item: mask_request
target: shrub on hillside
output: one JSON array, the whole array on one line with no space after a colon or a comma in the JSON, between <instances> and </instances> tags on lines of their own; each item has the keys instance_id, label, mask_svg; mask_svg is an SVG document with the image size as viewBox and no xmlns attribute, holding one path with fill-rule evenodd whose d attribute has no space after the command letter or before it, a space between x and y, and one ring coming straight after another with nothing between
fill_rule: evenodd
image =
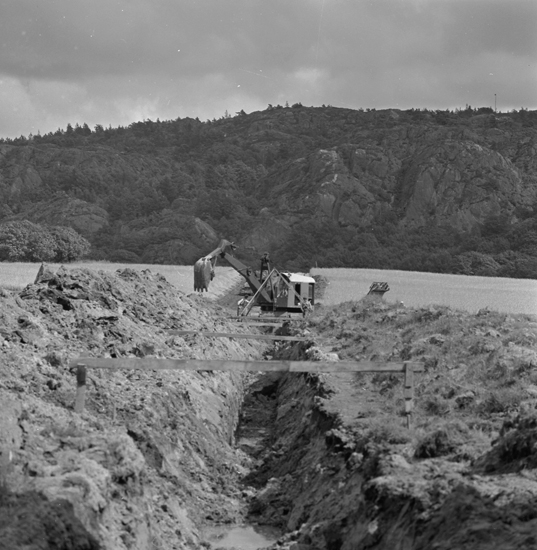
<instances>
[{"instance_id":1,"label":"shrub on hillside","mask_svg":"<svg viewBox=\"0 0 537 550\"><path fill-rule=\"evenodd\" d=\"M511 413L517 410L524 399L525 395L523 390L518 388L498 388L498 389L491 391L479 405L478 408L478 413L486 415Z\"/></svg>"},{"instance_id":2,"label":"shrub on hillside","mask_svg":"<svg viewBox=\"0 0 537 550\"><path fill-rule=\"evenodd\" d=\"M448 398L441 395L432 395L427 397L422 400L421 406L425 412L429 415L440 416L446 416L450 414L451 410L451 404Z\"/></svg>"},{"instance_id":3,"label":"shrub on hillside","mask_svg":"<svg viewBox=\"0 0 537 550\"><path fill-rule=\"evenodd\" d=\"M8 222L0 226L0 260L5 261L51 261L55 254L54 241L46 231L44 232L40 226L27 221L20 222Z\"/></svg>"},{"instance_id":4,"label":"shrub on hillside","mask_svg":"<svg viewBox=\"0 0 537 550\"><path fill-rule=\"evenodd\" d=\"M378 413L375 417L369 418L363 418L357 424L360 428L360 432L355 441L357 451L362 452L367 445L372 442L376 444L389 444L393 445L406 444L411 441L411 435L408 429L403 427L400 419L393 416L379 416Z\"/></svg>"},{"instance_id":5,"label":"shrub on hillside","mask_svg":"<svg viewBox=\"0 0 537 550\"><path fill-rule=\"evenodd\" d=\"M69 262L79 259L88 253L90 249L90 243L70 227L46 227L25 220L8 222L0 224L0 261L8 261L15 262L19 261L54 262Z\"/></svg>"},{"instance_id":6,"label":"shrub on hillside","mask_svg":"<svg viewBox=\"0 0 537 550\"><path fill-rule=\"evenodd\" d=\"M481 429L475 427L471 427L460 421L456 420L450 420L431 429L424 431L418 437L415 443L415 449L414 456L417 458L428 458L449 457L449 460L460 461L474 460L481 456L490 449L491 437Z\"/></svg>"},{"instance_id":7,"label":"shrub on hillside","mask_svg":"<svg viewBox=\"0 0 537 550\"><path fill-rule=\"evenodd\" d=\"M91 246L87 240L70 227L60 226L54 226L47 229L55 242L56 253L53 261L58 262L72 262L84 257L89 253Z\"/></svg>"},{"instance_id":8,"label":"shrub on hillside","mask_svg":"<svg viewBox=\"0 0 537 550\"><path fill-rule=\"evenodd\" d=\"M521 414L514 418L506 420L502 427L499 438L495 441L491 450L476 460L474 464L474 471L481 473L500 473L517 472L523 470L534 470L537 466L537 416L533 413Z\"/></svg>"},{"instance_id":9,"label":"shrub on hillside","mask_svg":"<svg viewBox=\"0 0 537 550\"><path fill-rule=\"evenodd\" d=\"M457 256L456 271L458 273L469 275L488 276L497 276L501 268L500 264L493 259L490 255L474 251L470 251Z\"/></svg>"},{"instance_id":10,"label":"shrub on hillside","mask_svg":"<svg viewBox=\"0 0 537 550\"><path fill-rule=\"evenodd\" d=\"M470 436L467 426L460 422L449 422L437 428L433 431L425 434L417 443L415 450L415 458L433 458L448 455L456 451L456 449L468 440Z\"/></svg>"}]
</instances>

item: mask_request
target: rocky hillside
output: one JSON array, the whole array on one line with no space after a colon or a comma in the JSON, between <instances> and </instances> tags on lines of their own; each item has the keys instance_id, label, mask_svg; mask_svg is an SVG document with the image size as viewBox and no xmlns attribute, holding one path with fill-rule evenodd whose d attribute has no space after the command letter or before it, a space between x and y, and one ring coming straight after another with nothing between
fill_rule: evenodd
<instances>
[{"instance_id":1,"label":"rocky hillside","mask_svg":"<svg viewBox=\"0 0 537 550\"><path fill-rule=\"evenodd\" d=\"M0 146L0 221L27 219L37 223L70 225L93 243L93 256L115 260L157 263L191 263L223 237L238 241L245 256L255 257L266 249L289 268L328 267L378 267L525 277L537 277L537 112L496 113L486 108L453 112L409 110L360 111L330 107L306 108L298 104L204 122L191 119L135 123L127 128L77 127L42 136L5 141Z\"/></svg>"}]
</instances>

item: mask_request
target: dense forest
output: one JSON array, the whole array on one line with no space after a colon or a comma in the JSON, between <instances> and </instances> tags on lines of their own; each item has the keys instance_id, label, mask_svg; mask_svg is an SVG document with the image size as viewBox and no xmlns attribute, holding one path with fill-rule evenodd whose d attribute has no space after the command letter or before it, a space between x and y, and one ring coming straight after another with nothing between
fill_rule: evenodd
<instances>
[{"instance_id":1,"label":"dense forest","mask_svg":"<svg viewBox=\"0 0 537 550\"><path fill-rule=\"evenodd\" d=\"M218 120L179 119L171 121L148 120L117 128L76 124L47 134L0 140L0 241L24 221L41 226L70 226L82 235L75 249L93 259L154 263L190 263L211 250L221 236L236 242L243 258L251 261L267 250L279 267L305 271L312 267L366 267L513 277L537 278L537 112L524 110L496 114L491 108L467 108L454 111L403 110L353 110L325 106L313 108L299 105L270 106L262 112L226 114ZM2 259L19 260L5 247ZM31 258L34 250L28 245L23 259Z\"/></svg>"}]
</instances>

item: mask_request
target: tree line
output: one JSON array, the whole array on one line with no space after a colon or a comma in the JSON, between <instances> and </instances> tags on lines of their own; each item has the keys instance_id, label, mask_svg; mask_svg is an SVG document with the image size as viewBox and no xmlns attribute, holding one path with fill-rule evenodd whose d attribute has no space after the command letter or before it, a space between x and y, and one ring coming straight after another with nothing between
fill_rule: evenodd
<instances>
[{"instance_id":1,"label":"tree line","mask_svg":"<svg viewBox=\"0 0 537 550\"><path fill-rule=\"evenodd\" d=\"M0 224L0 261L19 262L71 262L81 259L89 253L91 247L89 242L70 227L60 226L49 226L37 224L25 220L23 221L13 221Z\"/></svg>"}]
</instances>

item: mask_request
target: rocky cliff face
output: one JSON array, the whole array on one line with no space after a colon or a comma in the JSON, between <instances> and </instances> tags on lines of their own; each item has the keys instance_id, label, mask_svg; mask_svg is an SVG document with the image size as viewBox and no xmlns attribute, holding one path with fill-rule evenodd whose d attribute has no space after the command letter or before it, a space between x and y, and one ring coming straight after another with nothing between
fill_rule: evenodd
<instances>
[{"instance_id":1,"label":"rocky cliff face","mask_svg":"<svg viewBox=\"0 0 537 550\"><path fill-rule=\"evenodd\" d=\"M488 217L503 214L515 220L517 207L530 207L535 199L535 175L529 177L508 155L508 150L498 151L498 143L506 144L512 136L507 132L490 132L480 136L471 130L463 129L416 127L396 127L384 131L380 140L365 139L355 143L346 143L327 149L319 149L307 157L290 162L277 174L271 174L260 183L260 191L267 199L272 217L286 224L288 228L304 217L325 217L345 226L366 227L389 212L401 227L422 227L429 224L448 226L460 232L469 231L482 224ZM266 242L267 236L266 228L262 225L249 240L250 244ZM281 231L275 228L274 239L281 240ZM534 141L527 158L531 159L536 146Z\"/></svg>"},{"instance_id":2,"label":"rocky cliff face","mask_svg":"<svg viewBox=\"0 0 537 550\"><path fill-rule=\"evenodd\" d=\"M220 235L260 251L280 244L304 220L332 220L338 227L362 230L388 221L401 230L434 226L460 233L478 230L491 217L502 215L506 224L518 223L521 212L532 216L537 195L537 124L535 113L496 114L491 112L354 111L345 108L278 108L206 123L191 120L160 123L148 122L84 136L51 135L0 146L0 191L2 220L26 218L37 222L70 225L92 240L103 256L155 262L189 262L207 251Z\"/></svg>"}]
</instances>

